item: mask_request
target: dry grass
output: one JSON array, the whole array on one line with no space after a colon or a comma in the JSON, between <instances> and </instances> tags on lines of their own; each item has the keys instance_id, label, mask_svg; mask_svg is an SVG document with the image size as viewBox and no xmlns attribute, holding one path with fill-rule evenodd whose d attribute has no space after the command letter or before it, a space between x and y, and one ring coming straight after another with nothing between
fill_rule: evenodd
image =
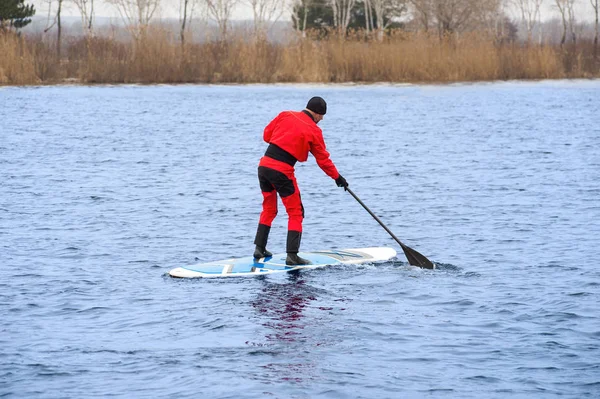
<instances>
[{"instance_id":1,"label":"dry grass","mask_svg":"<svg viewBox=\"0 0 600 399\"><path fill-rule=\"evenodd\" d=\"M20 85L29 84L34 84L40 81L35 69L35 51L29 43L16 35L0 33L0 84Z\"/></svg>"},{"instance_id":2,"label":"dry grass","mask_svg":"<svg viewBox=\"0 0 600 399\"><path fill-rule=\"evenodd\" d=\"M240 34L225 42L211 41L181 45L174 34L160 28L151 28L135 41L123 42L111 37L82 38L66 40L62 60L56 60L55 45L40 36L23 39L13 34L0 34L0 84L48 84L74 79L83 83L196 83L349 82L439 82L600 77L599 63L593 60L593 45L585 43L567 48L499 44L481 34L465 35L440 40L437 36L401 33L388 37L383 41L368 40L359 32L348 40L331 35L326 40L300 39L285 45L250 39L248 35Z\"/></svg>"}]
</instances>

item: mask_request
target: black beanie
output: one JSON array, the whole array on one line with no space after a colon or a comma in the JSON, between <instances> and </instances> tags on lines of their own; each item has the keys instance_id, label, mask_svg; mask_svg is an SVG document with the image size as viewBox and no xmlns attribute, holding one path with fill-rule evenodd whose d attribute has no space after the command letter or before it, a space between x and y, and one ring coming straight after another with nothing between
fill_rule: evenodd
<instances>
[{"instance_id":1,"label":"black beanie","mask_svg":"<svg viewBox=\"0 0 600 399\"><path fill-rule=\"evenodd\" d=\"M306 108L316 113L322 115L326 115L327 105L323 98L316 96L318 97L313 97L309 100L307 105Z\"/></svg>"}]
</instances>

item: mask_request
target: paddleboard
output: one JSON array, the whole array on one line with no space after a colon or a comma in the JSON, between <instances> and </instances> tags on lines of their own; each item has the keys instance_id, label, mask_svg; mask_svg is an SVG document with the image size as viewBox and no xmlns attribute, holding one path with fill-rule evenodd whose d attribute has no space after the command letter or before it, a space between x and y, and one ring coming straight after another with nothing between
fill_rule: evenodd
<instances>
[{"instance_id":1,"label":"paddleboard","mask_svg":"<svg viewBox=\"0 0 600 399\"><path fill-rule=\"evenodd\" d=\"M384 261L388 260L396 256L396 252L393 248L381 247L364 248L307 252L300 252L299 256L311 261L312 265L290 266L285 265L286 254L277 254L270 257L257 260L251 257L236 258L175 268L169 272L170 276L181 278L208 278L231 277L253 276L287 272L302 269L311 269L333 265L346 264L357 264Z\"/></svg>"}]
</instances>

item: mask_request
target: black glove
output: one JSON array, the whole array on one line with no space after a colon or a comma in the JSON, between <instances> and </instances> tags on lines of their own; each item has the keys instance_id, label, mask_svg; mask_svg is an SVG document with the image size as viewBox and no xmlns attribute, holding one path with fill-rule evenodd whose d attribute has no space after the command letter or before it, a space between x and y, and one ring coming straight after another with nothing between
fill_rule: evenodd
<instances>
[{"instance_id":1,"label":"black glove","mask_svg":"<svg viewBox=\"0 0 600 399\"><path fill-rule=\"evenodd\" d=\"M339 176L335 181L338 187L343 187L346 192L346 190L349 184L348 183L345 178L341 175L339 175Z\"/></svg>"}]
</instances>

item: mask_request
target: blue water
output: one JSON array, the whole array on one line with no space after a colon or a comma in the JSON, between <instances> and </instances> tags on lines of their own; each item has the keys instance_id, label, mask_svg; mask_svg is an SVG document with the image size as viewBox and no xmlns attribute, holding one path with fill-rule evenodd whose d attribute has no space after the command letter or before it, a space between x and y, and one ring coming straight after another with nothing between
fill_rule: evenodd
<instances>
[{"instance_id":1,"label":"blue water","mask_svg":"<svg viewBox=\"0 0 600 399\"><path fill-rule=\"evenodd\" d=\"M506 398L600 398L600 182L600 81L545 81L436 86L129 86L0 88L0 397L73 398L91 397L254 398ZM397 244L358 204L319 169L312 159L296 168L306 213L302 250L392 245L400 254L392 262L360 266L337 266L291 274L223 280L177 280L165 275L172 267L251 254L261 200L255 169L265 147L261 129L282 109L301 109L311 95L323 95L330 105L322 126L332 158L357 195L406 243L441 265L435 272L410 267ZM282 206L271 233L269 250L283 252L287 219Z\"/></svg>"}]
</instances>

